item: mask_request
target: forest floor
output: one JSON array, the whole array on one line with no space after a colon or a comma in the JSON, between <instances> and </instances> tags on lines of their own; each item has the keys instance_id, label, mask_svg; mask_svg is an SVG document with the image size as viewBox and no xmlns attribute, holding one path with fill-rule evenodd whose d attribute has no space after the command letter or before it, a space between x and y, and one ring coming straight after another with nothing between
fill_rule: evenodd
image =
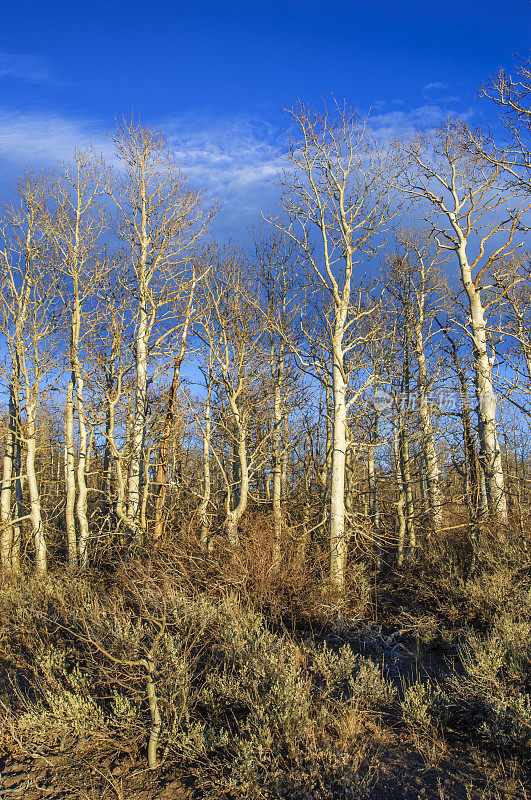
<instances>
[{"instance_id":1,"label":"forest floor","mask_svg":"<svg viewBox=\"0 0 531 800\"><path fill-rule=\"evenodd\" d=\"M0 799L143 800L257 798L403 800L490 800L531 799L531 571L521 555L505 548L503 559L487 556L473 577L463 577L443 555L377 574L354 563L347 597L341 604L315 589L316 575L267 578L203 557L166 554L66 578L60 571L41 582L32 578L3 584L0 601ZM156 749L157 765L149 770L146 753L152 723L146 686L150 658L154 667L152 675L162 726Z\"/></svg>"}]
</instances>

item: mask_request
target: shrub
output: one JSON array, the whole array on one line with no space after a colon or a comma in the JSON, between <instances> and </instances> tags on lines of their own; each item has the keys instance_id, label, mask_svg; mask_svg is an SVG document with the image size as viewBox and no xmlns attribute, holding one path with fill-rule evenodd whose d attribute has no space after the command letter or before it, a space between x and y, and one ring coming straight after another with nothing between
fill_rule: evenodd
<instances>
[{"instance_id":1,"label":"shrub","mask_svg":"<svg viewBox=\"0 0 531 800\"><path fill-rule=\"evenodd\" d=\"M478 726L483 735L494 744L527 749L531 743L531 619L518 619L506 614L496 619L489 633L482 637L470 631L460 649L466 675L453 680L454 692L478 718Z\"/></svg>"},{"instance_id":2,"label":"shrub","mask_svg":"<svg viewBox=\"0 0 531 800\"><path fill-rule=\"evenodd\" d=\"M426 731L435 728L443 717L447 706L447 697L440 687L436 686L429 682L417 681L406 689L401 705L403 720L411 727Z\"/></svg>"}]
</instances>

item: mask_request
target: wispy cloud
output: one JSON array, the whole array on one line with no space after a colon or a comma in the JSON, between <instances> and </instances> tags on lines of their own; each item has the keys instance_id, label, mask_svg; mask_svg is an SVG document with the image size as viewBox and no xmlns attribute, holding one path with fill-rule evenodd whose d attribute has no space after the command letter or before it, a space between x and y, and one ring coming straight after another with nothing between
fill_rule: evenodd
<instances>
[{"instance_id":1,"label":"wispy cloud","mask_svg":"<svg viewBox=\"0 0 531 800\"><path fill-rule=\"evenodd\" d=\"M202 115L190 115L164 121L161 126L184 172L194 184L208 187L210 196L218 196L222 203L222 211L215 226L220 235L252 224L258 217L261 210L271 207L278 197L278 187L274 185L275 179L283 164L283 135L281 131L261 119L243 115L224 119L206 117Z\"/></svg>"},{"instance_id":2,"label":"wispy cloud","mask_svg":"<svg viewBox=\"0 0 531 800\"><path fill-rule=\"evenodd\" d=\"M278 193L272 182L282 165L282 145L280 132L262 120L242 116L234 118L216 119L198 115L188 115L154 122L153 127L162 129L183 171L197 187L206 187L211 197L218 196L222 203L222 210L216 227L224 233L238 222L241 227L252 224L262 209L272 205ZM112 144L106 136L103 125L93 120L69 118L58 114L32 114L0 109L0 167L5 179L11 180L23 167L30 165L37 169L54 166L60 161L69 161L76 147L83 149L92 146L98 152L102 151L109 161L113 161Z\"/></svg>"},{"instance_id":3,"label":"wispy cloud","mask_svg":"<svg viewBox=\"0 0 531 800\"><path fill-rule=\"evenodd\" d=\"M0 52L0 79L5 78L9 78L19 80L41 82L53 82L52 77L42 61L42 60L35 56L29 55L10 54L5 52Z\"/></svg>"},{"instance_id":4,"label":"wispy cloud","mask_svg":"<svg viewBox=\"0 0 531 800\"><path fill-rule=\"evenodd\" d=\"M437 81L436 82L426 83L422 88L422 92L426 93L445 90L449 88L447 84L443 82Z\"/></svg>"},{"instance_id":5,"label":"wispy cloud","mask_svg":"<svg viewBox=\"0 0 531 800\"><path fill-rule=\"evenodd\" d=\"M58 161L71 159L75 146L85 148L92 145L99 150L109 149L109 144L104 135L95 124L84 120L69 119L58 114L32 114L0 109L0 158L16 167L22 165L31 164L36 167L55 165Z\"/></svg>"},{"instance_id":6,"label":"wispy cloud","mask_svg":"<svg viewBox=\"0 0 531 800\"><path fill-rule=\"evenodd\" d=\"M155 121L154 126L163 130L184 172L196 187L207 187L210 197L217 196L222 202L222 211L216 223L216 235L233 234L258 220L260 210L272 209L280 191L275 180L278 173L284 166L285 141L282 129L256 117L242 116L221 119L198 114ZM83 149L92 146L113 161L112 144L106 136L103 125L95 120L70 118L59 114L30 114L0 109L0 171L9 182L25 165L32 164L37 170L44 166L54 166L58 161L71 159L75 146ZM468 119L472 114L471 110L456 111L437 102L410 109L398 108L371 114L368 126L378 138L386 140L411 136L419 129L428 132L450 115Z\"/></svg>"},{"instance_id":7,"label":"wispy cloud","mask_svg":"<svg viewBox=\"0 0 531 800\"><path fill-rule=\"evenodd\" d=\"M257 183L263 182L275 176L281 165L281 137L278 130L261 120L241 116L236 118L212 119L201 117L185 117L166 121L162 127L177 158L181 162L184 172L197 182L205 182L212 191L227 194L245 192Z\"/></svg>"},{"instance_id":8,"label":"wispy cloud","mask_svg":"<svg viewBox=\"0 0 531 800\"><path fill-rule=\"evenodd\" d=\"M375 136L384 140L392 138L402 138L411 136L417 131L429 132L442 122L449 117L458 117L464 120L470 119L473 114L472 108L460 110L443 107L438 104L427 104L408 110L398 110L385 113L372 115L369 121L370 126Z\"/></svg>"}]
</instances>

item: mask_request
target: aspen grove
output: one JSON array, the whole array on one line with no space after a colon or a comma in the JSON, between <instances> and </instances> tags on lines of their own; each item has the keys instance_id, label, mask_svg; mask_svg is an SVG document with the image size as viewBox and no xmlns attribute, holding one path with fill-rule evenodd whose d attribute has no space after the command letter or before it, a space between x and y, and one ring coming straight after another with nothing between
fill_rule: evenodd
<instances>
[{"instance_id":1,"label":"aspen grove","mask_svg":"<svg viewBox=\"0 0 531 800\"><path fill-rule=\"evenodd\" d=\"M217 208L183 176L163 135L130 121L111 134L117 157L112 169L96 153L76 151L72 161L47 174L24 173L2 215L2 376L5 398L3 467L0 498L2 568L5 576L34 568L41 575L63 561L68 570L85 569L104 552L131 553L190 534L210 557L226 544L236 554L251 518L268 527L271 570L292 561L300 568L318 552L328 553L329 569L321 578L339 595L344 592L352 559L376 559L377 564L416 559L441 532L469 528L468 567L475 568L478 527L495 521L525 531L530 507L527 434L530 384L529 265L526 244L531 195L526 138L530 115L520 91L501 76L489 92L506 113L512 138L506 149L457 120L408 141L376 142L367 121L344 106L318 112L301 104L290 113L291 135L280 203L239 246L214 243L208 230Z\"/></svg>"}]
</instances>

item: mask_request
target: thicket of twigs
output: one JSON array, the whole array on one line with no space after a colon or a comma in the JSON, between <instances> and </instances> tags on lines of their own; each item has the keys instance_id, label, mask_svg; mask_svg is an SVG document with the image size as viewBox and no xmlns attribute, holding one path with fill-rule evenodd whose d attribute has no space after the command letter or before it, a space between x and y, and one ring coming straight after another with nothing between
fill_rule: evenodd
<instances>
[{"instance_id":1,"label":"thicket of twigs","mask_svg":"<svg viewBox=\"0 0 531 800\"><path fill-rule=\"evenodd\" d=\"M57 783L73 797L162 797L165 785L190 797L277 798L415 797L462 798L526 797L531 739L531 583L529 557L510 530L482 530L476 574L468 578L462 566L467 540L454 534L425 547L423 554L399 571L390 566L380 571L366 559L350 564L346 596L340 605L324 589L317 558L301 572L285 561L277 573L271 573L266 520L258 519L242 536L240 553L205 554L192 537L113 562L102 560L89 573L66 576L63 569L52 570L46 579L27 578L3 584L0 597L1 753L4 766L23 759L41 764L41 785ZM89 775L95 793L81 792Z\"/></svg>"}]
</instances>

